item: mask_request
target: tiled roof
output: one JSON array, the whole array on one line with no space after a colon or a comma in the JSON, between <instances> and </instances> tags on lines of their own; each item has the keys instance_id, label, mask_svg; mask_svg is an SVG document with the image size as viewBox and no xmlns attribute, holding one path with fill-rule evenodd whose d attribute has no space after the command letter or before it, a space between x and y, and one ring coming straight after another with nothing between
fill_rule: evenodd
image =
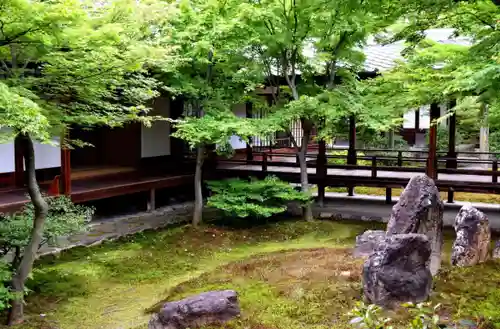
<instances>
[{"instance_id":1,"label":"tiled roof","mask_svg":"<svg viewBox=\"0 0 500 329\"><path fill-rule=\"evenodd\" d=\"M401 53L404 49L404 42L400 41L392 44L385 45L381 45L371 41L364 47L363 51L366 57L364 67L365 70L370 72L378 70L382 72L390 69L395 66L395 61L403 59ZM440 43L447 44L471 45L469 38L463 37L452 38L453 29L431 29L426 31L427 38Z\"/></svg>"}]
</instances>

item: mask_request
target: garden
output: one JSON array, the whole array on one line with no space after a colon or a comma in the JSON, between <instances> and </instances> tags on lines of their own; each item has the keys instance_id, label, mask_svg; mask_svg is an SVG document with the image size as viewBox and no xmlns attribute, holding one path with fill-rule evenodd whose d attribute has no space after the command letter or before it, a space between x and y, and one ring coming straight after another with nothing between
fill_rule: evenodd
<instances>
[{"instance_id":1,"label":"garden","mask_svg":"<svg viewBox=\"0 0 500 329\"><path fill-rule=\"evenodd\" d=\"M375 229L381 226L372 223L323 221L306 222L295 219L282 219L250 223L246 220L211 223L198 228L184 225L155 232L142 233L119 241L106 243L98 247L73 249L58 256L40 260L28 284L32 292L28 298L27 320L22 329L124 328L145 329L152 312L157 311L162 302L176 300L205 291L223 289L235 289L239 294L242 317L226 324L223 328L351 328L349 313L362 298L361 272L363 261L351 257L356 235L367 229ZM445 238L444 266L435 281L431 301L442 304L440 315L447 319L486 319L496 326L500 325L500 315L497 305L499 296L500 262L492 261L471 268L458 268L449 266L449 253L455 232L446 231ZM401 319L402 314L391 314L394 319Z\"/></svg>"},{"instance_id":2,"label":"garden","mask_svg":"<svg viewBox=\"0 0 500 329\"><path fill-rule=\"evenodd\" d=\"M427 104L436 109L446 103L447 113L430 123L429 149L446 149L446 131L436 131L438 123L453 115L464 119L457 131L469 145L490 140L492 150L498 150L500 64L499 1L394 0L267 0L251 1L229 0L136 1L10 0L0 2L0 142L10 147L8 170L0 172L1 196L8 205L12 190L29 195L0 217L0 311L9 327L28 329L157 329L156 321L168 323L160 329L187 329L192 325L180 325L178 312L190 313L199 308L177 307L169 316L166 305L203 292L227 289L237 291L226 303L240 303L241 315L216 324L225 328L257 329L332 328L500 328L499 281L498 245L493 246L487 218L475 208L463 207L457 217L454 231L442 231L443 206L435 181L424 175L412 176L387 224L316 219L307 164L309 145L345 135L347 120L356 124L368 147L381 147L386 132L390 146L407 147L402 138L393 139L406 113ZM110 148L121 150L120 158L134 152L130 163L145 172L144 158L159 158L171 167L192 163L193 213L185 222L88 247L78 247L42 257L39 248L90 228L95 210L72 194L71 172L58 169L71 168L71 150L98 147L99 143L73 136L71 131L114 130L134 125L137 139L129 142L120 137ZM278 135L287 136L299 168L296 176L300 190L274 177L206 181L218 156L232 156L234 139L251 151L254 140L275 140ZM367 65L364 47L371 43L381 47L395 42L403 46L386 72ZM451 29L449 40L461 35L468 44L428 40L426 30ZM58 164L40 169L41 145L56 147ZM158 142L143 143L143 132L156 123L166 123ZM169 100L162 115L155 114L152 103L161 98ZM203 218L206 207L221 211L215 219ZM161 149L161 156L142 156L149 147ZM359 258L356 253L363 238L369 251ZM493 172L488 191L497 191L497 175ZM94 191L92 201L106 199L104 192ZM479 196L474 201L498 202L498 198ZM286 214L294 205L301 216ZM101 150L94 157L105 158L110 155ZM378 189L365 189L367 194L380 194ZM245 115L234 113L245 104ZM468 193L456 197L472 201ZM151 197L147 208L156 208ZM141 185L154 186L154 179ZM209 319L216 313L206 312Z\"/></svg>"}]
</instances>

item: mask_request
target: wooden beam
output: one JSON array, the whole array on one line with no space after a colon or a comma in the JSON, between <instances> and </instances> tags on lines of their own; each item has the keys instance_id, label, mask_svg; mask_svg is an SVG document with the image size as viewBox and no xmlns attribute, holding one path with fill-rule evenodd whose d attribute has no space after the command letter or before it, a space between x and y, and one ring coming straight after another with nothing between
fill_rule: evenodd
<instances>
[{"instance_id":1,"label":"wooden beam","mask_svg":"<svg viewBox=\"0 0 500 329\"><path fill-rule=\"evenodd\" d=\"M437 126L436 121L440 115L440 109L437 103L432 103L430 109L430 121L429 136L428 155L427 162L426 173L429 177L433 179L437 179Z\"/></svg>"},{"instance_id":2,"label":"wooden beam","mask_svg":"<svg viewBox=\"0 0 500 329\"><path fill-rule=\"evenodd\" d=\"M453 158L453 160L446 160L446 168L455 169L457 168L457 164L456 141L456 114L454 111L449 118L449 141L447 157L449 158ZM456 101L451 101L449 105L448 112L456 106Z\"/></svg>"},{"instance_id":3,"label":"wooden beam","mask_svg":"<svg viewBox=\"0 0 500 329\"><path fill-rule=\"evenodd\" d=\"M248 139L248 141L246 144L246 157L249 161L253 160L253 152L252 147L253 141L251 135ZM254 105L250 102L246 102L245 106L246 114L246 118L252 118L252 105Z\"/></svg>"},{"instance_id":4,"label":"wooden beam","mask_svg":"<svg viewBox=\"0 0 500 329\"><path fill-rule=\"evenodd\" d=\"M14 142L14 156L15 172L14 176L15 186L18 187L24 187L25 178L24 175L24 166L22 148L17 142Z\"/></svg>"},{"instance_id":5,"label":"wooden beam","mask_svg":"<svg viewBox=\"0 0 500 329\"><path fill-rule=\"evenodd\" d=\"M349 119L349 146L347 158L347 164L353 165L357 165L356 146L356 123L355 116L351 115Z\"/></svg>"}]
</instances>

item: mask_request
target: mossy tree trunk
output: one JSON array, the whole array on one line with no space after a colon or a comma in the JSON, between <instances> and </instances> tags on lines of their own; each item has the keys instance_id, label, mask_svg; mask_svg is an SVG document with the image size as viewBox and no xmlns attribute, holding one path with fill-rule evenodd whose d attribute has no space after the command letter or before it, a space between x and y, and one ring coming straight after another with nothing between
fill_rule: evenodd
<instances>
[{"instance_id":1,"label":"mossy tree trunk","mask_svg":"<svg viewBox=\"0 0 500 329\"><path fill-rule=\"evenodd\" d=\"M24 299L25 283L32 269L42 238L44 226L48 211L48 206L39 188L36 177L35 170L35 156L33 142L31 138L28 134L20 134L16 136L15 142L21 147L23 154L25 167L27 174L27 180L28 192L35 211L35 217L33 221L34 225L31 234L30 240L23 253L22 258L14 273L11 284L13 292L17 295L17 298L11 301L11 307L9 312L8 321L9 326L15 325L23 322L24 312Z\"/></svg>"}]
</instances>

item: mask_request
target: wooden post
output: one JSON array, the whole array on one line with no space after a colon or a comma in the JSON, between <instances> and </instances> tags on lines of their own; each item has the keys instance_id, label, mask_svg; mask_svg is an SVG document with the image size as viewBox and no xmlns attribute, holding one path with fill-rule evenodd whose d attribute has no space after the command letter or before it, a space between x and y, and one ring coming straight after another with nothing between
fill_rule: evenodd
<instances>
[{"instance_id":1,"label":"wooden post","mask_svg":"<svg viewBox=\"0 0 500 329\"><path fill-rule=\"evenodd\" d=\"M454 112L449 118L449 141L447 157L451 159L446 160L446 168L455 169L457 168L457 164L456 141L456 113ZM456 106L456 101L451 101L449 105L449 110Z\"/></svg>"},{"instance_id":2,"label":"wooden post","mask_svg":"<svg viewBox=\"0 0 500 329\"><path fill-rule=\"evenodd\" d=\"M438 104L432 103L430 109L430 122L429 135L428 156L427 161L426 174L431 178L435 180L437 179L437 126L435 120L439 118L440 110Z\"/></svg>"},{"instance_id":3,"label":"wooden post","mask_svg":"<svg viewBox=\"0 0 500 329\"><path fill-rule=\"evenodd\" d=\"M356 148L356 125L355 116L351 115L349 119L349 146L347 160L347 164L352 165L356 165L357 163Z\"/></svg>"},{"instance_id":4,"label":"wooden post","mask_svg":"<svg viewBox=\"0 0 500 329\"><path fill-rule=\"evenodd\" d=\"M268 163L267 155L264 151L262 154L263 159L262 157L262 170L265 174L267 171L267 161Z\"/></svg>"},{"instance_id":5,"label":"wooden post","mask_svg":"<svg viewBox=\"0 0 500 329\"><path fill-rule=\"evenodd\" d=\"M448 188L447 195L447 203L454 203L454 189L452 188Z\"/></svg>"},{"instance_id":6,"label":"wooden post","mask_svg":"<svg viewBox=\"0 0 500 329\"><path fill-rule=\"evenodd\" d=\"M61 143L61 165L60 178L61 176L60 183L60 193L61 193L67 196L71 195L71 164L70 157L71 153L70 149L65 148Z\"/></svg>"},{"instance_id":7,"label":"wooden post","mask_svg":"<svg viewBox=\"0 0 500 329\"><path fill-rule=\"evenodd\" d=\"M316 174L318 178L319 183L317 184L318 188L318 204L322 207L324 203L325 193L325 186L324 182L327 175L326 158L326 143L323 139L318 142L318 152L316 166Z\"/></svg>"},{"instance_id":8,"label":"wooden post","mask_svg":"<svg viewBox=\"0 0 500 329\"><path fill-rule=\"evenodd\" d=\"M253 141L251 136L250 138L249 136L248 141L246 144L246 159L249 161L253 160L253 152L252 147ZM246 102L245 106L246 114L246 118L252 118L252 103L250 102Z\"/></svg>"},{"instance_id":9,"label":"wooden post","mask_svg":"<svg viewBox=\"0 0 500 329\"><path fill-rule=\"evenodd\" d=\"M60 139L60 148L61 164L60 171L59 190L58 192L63 194L67 196L71 195L71 150L66 147L65 143L69 133L68 129L65 129L62 133Z\"/></svg>"},{"instance_id":10,"label":"wooden post","mask_svg":"<svg viewBox=\"0 0 500 329\"><path fill-rule=\"evenodd\" d=\"M418 109L414 111L415 118L414 119L414 125L415 123L414 132L414 142L416 146L417 142L417 135L420 131L420 110Z\"/></svg>"},{"instance_id":11,"label":"wooden post","mask_svg":"<svg viewBox=\"0 0 500 329\"><path fill-rule=\"evenodd\" d=\"M402 151L398 151L398 155L397 164L398 167L402 167L403 166Z\"/></svg>"},{"instance_id":12,"label":"wooden post","mask_svg":"<svg viewBox=\"0 0 500 329\"><path fill-rule=\"evenodd\" d=\"M387 204L391 204L392 202L392 188L388 187L386 189L386 196L385 203Z\"/></svg>"},{"instance_id":13,"label":"wooden post","mask_svg":"<svg viewBox=\"0 0 500 329\"><path fill-rule=\"evenodd\" d=\"M498 181L498 162L497 158L494 158L492 168L492 181L493 183L497 183Z\"/></svg>"},{"instance_id":14,"label":"wooden post","mask_svg":"<svg viewBox=\"0 0 500 329\"><path fill-rule=\"evenodd\" d=\"M14 175L15 186L18 187L24 187L25 178L24 175L24 169L23 154L21 145L18 144L20 143L15 142L14 145L15 176Z\"/></svg>"},{"instance_id":15,"label":"wooden post","mask_svg":"<svg viewBox=\"0 0 500 329\"><path fill-rule=\"evenodd\" d=\"M372 165L371 176L372 178L376 178L377 174L377 161L376 156L373 156L372 159Z\"/></svg>"},{"instance_id":16,"label":"wooden post","mask_svg":"<svg viewBox=\"0 0 500 329\"><path fill-rule=\"evenodd\" d=\"M147 205L147 211L150 212L154 211L156 208L156 190L153 188L150 190L149 197Z\"/></svg>"}]
</instances>

